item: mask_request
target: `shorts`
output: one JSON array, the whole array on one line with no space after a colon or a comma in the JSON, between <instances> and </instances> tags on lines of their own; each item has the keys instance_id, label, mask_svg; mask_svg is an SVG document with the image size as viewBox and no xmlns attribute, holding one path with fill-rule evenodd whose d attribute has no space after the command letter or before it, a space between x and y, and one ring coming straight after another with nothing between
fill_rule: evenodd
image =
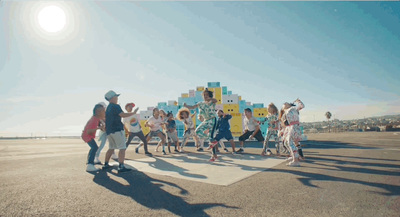
<instances>
[{"instance_id":1,"label":"shorts","mask_svg":"<svg viewBox=\"0 0 400 217\"><path fill-rule=\"evenodd\" d=\"M183 134L184 138L189 138L191 135L192 137L196 135L195 133L195 129L187 129L186 131L185 129L184 136Z\"/></svg>"},{"instance_id":2,"label":"shorts","mask_svg":"<svg viewBox=\"0 0 400 217\"><path fill-rule=\"evenodd\" d=\"M175 130L174 132L167 132L168 143L169 142L177 142L178 140L177 134Z\"/></svg>"},{"instance_id":3,"label":"shorts","mask_svg":"<svg viewBox=\"0 0 400 217\"><path fill-rule=\"evenodd\" d=\"M244 141L248 139L253 133L255 131L248 131L246 132L242 135L239 137L239 141ZM261 131L259 130L254 137L255 138L260 142L260 141L264 141L264 137L262 135Z\"/></svg>"},{"instance_id":4,"label":"shorts","mask_svg":"<svg viewBox=\"0 0 400 217\"><path fill-rule=\"evenodd\" d=\"M214 139L217 141L219 141L224 138L228 140L228 141L233 140L233 138L232 134L230 130L223 132L217 132L217 133Z\"/></svg>"},{"instance_id":5,"label":"shorts","mask_svg":"<svg viewBox=\"0 0 400 217\"><path fill-rule=\"evenodd\" d=\"M107 138L109 142L109 149L126 149L126 140L124 131L119 131L114 133L108 134Z\"/></svg>"},{"instance_id":6,"label":"shorts","mask_svg":"<svg viewBox=\"0 0 400 217\"><path fill-rule=\"evenodd\" d=\"M156 130L158 131L150 131L146 136L146 137L150 137L151 138L155 136L158 137L159 132L160 133L165 136L165 134L160 130Z\"/></svg>"}]
</instances>

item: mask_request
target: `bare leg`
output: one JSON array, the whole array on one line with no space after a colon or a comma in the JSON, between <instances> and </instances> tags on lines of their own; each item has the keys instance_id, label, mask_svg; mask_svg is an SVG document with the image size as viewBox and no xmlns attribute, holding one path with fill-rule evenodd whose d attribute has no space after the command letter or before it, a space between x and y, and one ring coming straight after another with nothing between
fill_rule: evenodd
<instances>
[{"instance_id":1,"label":"bare leg","mask_svg":"<svg viewBox=\"0 0 400 217\"><path fill-rule=\"evenodd\" d=\"M114 149L108 149L105 156L105 163L108 163L110 159L112 154L114 153Z\"/></svg>"},{"instance_id":2,"label":"bare leg","mask_svg":"<svg viewBox=\"0 0 400 217\"><path fill-rule=\"evenodd\" d=\"M232 148L232 151L235 152L235 143L233 139L229 140L230 143Z\"/></svg>"},{"instance_id":3,"label":"bare leg","mask_svg":"<svg viewBox=\"0 0 400 217\"><path fill-rule=\"evenodd\" d=\"M118 160L119 164L124 164L125 154L126 149L120 149L119 152L118 156Z\"/></svg>"}]
</instances>

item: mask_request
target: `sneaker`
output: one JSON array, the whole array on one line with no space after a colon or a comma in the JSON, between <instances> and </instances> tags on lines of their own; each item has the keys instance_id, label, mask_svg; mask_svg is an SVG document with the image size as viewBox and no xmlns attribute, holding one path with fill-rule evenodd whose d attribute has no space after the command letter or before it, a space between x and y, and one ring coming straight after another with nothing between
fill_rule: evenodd
<instances>
[{"instance_id":1,"label":"sneaker","mask_svg":"<svg viewBox=\"0 0 400 217\"><path fill-rule=\"evenodd\" d=\"M215 162L215 158L213 157L212 156L209 160L209 162Z\"/></svg>"},{"instance_id":2,"label":"sneaker","mask_svg":"<svg viewBox=\"0 0 400 217\"><path fill-rule=\"evenodd\" d=\"M113 160L118 161L118 157L114 152L111 157Z\"/></svg>"},{"instance_id":3,"label":"sneaker","mask_svg":"<svg viewBox=\"0 0 400 217\"><path fill-rule=\"evenodd\" d=\"M99 170L100 169L96 168L93 164L87 164L87 166L86 171L89 172L95 172Z\"/></svg>"},{"instance_id":4,"label":"sneaker","mask_svg":"<svg viewBox=\"0 0 400 217\"><path fill-rule=\"evenodd\" d=\"M214 141L209 143L209 148L208 146L207 150L211 149L216 145L218 144L218 141Z\"/></svg>"},{"instance_id":5,"label":"sneaker","mask_svg":"<svg viewBox=\"0 0 400 217\"><path fill-rule=\"evenodd\" d=\"M118 167L118 173L128 172L132 170L132 169L124 167L120 167L119 169Z\"/></svg>"},{"instance_id":6,"label":"sneaker","mask_svg":"<svg viewBox=\"0 0 400 217\"><path fill-rule=\"evenodd\" d=\"M179 151L180 153L184 153L185 152L183 148L182 147Z\"/></svg>"},{"instance_id":7,"label":"sneaker","mask_svg":"<svg viewBox=\"0 0 400 217\"><path fill-rule=\"evenodd\" d=\"M264 151L262 151L261 156L265 156L266 154L266 152Z\"/></svg>"},{"instance_id":8,"label":"sneaker","mask_svg":"<svg viewBox=\"0 0 400 217\"><path fill-rule=\"evenodd\" d=\"M245 151L241 148L237 151L236 152L237 154L241 154Z\"/></svg>"},{"instance_id":9,"label":"sneaker","mask_svg":"<svg viewBox=\"0 0 400 217\"><path fill-rule=\"evenodd\" d=\"M139 148L135 148L135 153L139 153Z\"/></svg>"},{"instance_id":10,"label":"sneaker","mask_svg":"<svg viewBox=\"0 0 400 217\"><path fill-rule=\"evenodd\" d=\"M268 156L272 155L272 153L270 149L268 149L266 153Z\"/></svg>"},{"instance_id":11,"label":"sneaker","mask_svg":"<svg viewBox=\"0 0 400 217\"><path fill-rule=\"evenodd\" d=\"M162 151L163 155L167 155L166 154L165 150Z\"/></svg>"},{"instance_id":12,"label":"sneaker","mask_svg":"<svg viewBox=\"0 0 400 217\"><path fill-rule=\"evenodd\" d=\"M292 167L299 167L300 165L301 164L297 161L292 161L288 163L285 165Z\"/></svg>"},{"instance_id":13,"label":"sneaker","mask_svg":"<svg viewBox=\"0 0 400 217\"><path fill-rule=\"evenodd\" d=\"M97 156L94 160L94 164L101 165L102 165L102 164L98 157Z\"/></svg>"},{"instance_id":14,"label":"sneaker","mask_svg":"<svg viewBox=\"0 0 400 217\"><path fill-rule=\"evenodd\" d=\"M104 170L106 170L112 168L112 166L107 163L105 163L102 168Z\"/></svg>"},{"instance_id":15,"label":"sneaker","mask_svg":"<svg viewBox=\"0 0 400 217\"><path fill-rule=\"evenodd\" d=\"M226 148L224 148L224 151L228 153L230 151Z\"/></svg>"},{"instance_id":16,"label":"sneaker","mask_svg":"<svg viewBox=\"0 0 400 217\"><path fill-rule=\"evenodd\" d=\"M288 159L287 157L285 161L292 161L293 159L293 157L288 157Z\"/></svg>"},{"instance_id":17,"label":"sneaker","mask_svg":"<svg viewBox=\"0 0 400 217\"><path fill-rule=\"evenodd\" d=\"M176 148L174 151L175 152L179 152Z\"/></svg>"},{"instance_id":18,"label":"sneaker","mask_svg":"<svg viewBox=\"0 0 400 217\"><path fill-rule=\"evenodd\" d=\"M152 153L148 152L145 152L145 155L150 156L150 157L153 156Z\"/></svg>"},{"instance_id":19,"label":"sneaker","mask_svg":"<svg viewBox=\"0 0 400 217\"><path fill-rule=\"evenodd\" d=\"M197 151L199 152L203 151L203 148L198 148Z\"/></svg>"}]
</instances>

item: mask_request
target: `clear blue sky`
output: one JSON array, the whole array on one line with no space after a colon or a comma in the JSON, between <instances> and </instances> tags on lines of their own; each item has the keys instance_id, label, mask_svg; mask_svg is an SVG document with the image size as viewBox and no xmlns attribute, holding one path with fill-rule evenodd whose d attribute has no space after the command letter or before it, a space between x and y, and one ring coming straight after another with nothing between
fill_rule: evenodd
<instances>
[{"instance_id":1,"label":"clear blue sky","mask_svg":"<svg viewBox=\"0 0 400 217\"><path fill-rule=\"evenodd\" d=\"M78 135L89 118L94 104L104 101L104 93L111 89L121 94L120 105L132 101L143 110L161 101L177 100L181 93L199 86L204 86L210 81L219 81L247 101L266 104L273 102L279 106L286 101L293 101L298 97L307 105L301 114L301 121L319 121L324 119L324 113L330 110L337 119L349 119L388 114L399 114L400 107L400 2L105 2L72 2L56 2L66 13L67 24L62 31L51 35L45 32L37 22L38 11L49 3L31 2L1 2L0 7L0 97L0 136L41 134L54 135Z\"/></svg>"}]
</instances>

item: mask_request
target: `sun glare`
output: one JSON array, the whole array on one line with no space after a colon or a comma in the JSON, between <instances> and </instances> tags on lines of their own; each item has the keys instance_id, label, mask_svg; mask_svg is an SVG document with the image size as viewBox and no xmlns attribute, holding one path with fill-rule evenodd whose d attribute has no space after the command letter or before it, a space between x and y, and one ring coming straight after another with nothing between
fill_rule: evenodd
<instances>
[{"instance_id":1,"label":"sun glare","mask_svg":"<svg viewBox=\"0 0 400 217\"><path fill-rule=\"evenodd\" d=\"M38 18L38 22L42 29L50 33L55 33L60 31L65 27L66 23L66 16L64 10L57 6L51 5L53 6L47 6L40 10L40 11L37 18Z\"/></svg>"}]
</instances>

